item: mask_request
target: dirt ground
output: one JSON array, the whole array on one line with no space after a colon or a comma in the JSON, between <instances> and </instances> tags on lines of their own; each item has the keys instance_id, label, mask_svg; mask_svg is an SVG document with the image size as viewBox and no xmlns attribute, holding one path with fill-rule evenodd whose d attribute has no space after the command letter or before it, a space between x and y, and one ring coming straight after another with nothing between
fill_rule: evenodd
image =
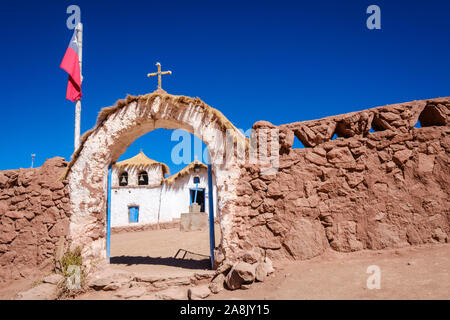
<instances>
[{"instance_id":1,"label":"dirt ground","mask_svg":"<svg viewBox=\"0 0 450 320\"><path fill-rule=\"evenodd\" d=\"M430 245L378 251L363 251L351 253L337 253L330 250L322 256L307 261L287 262L279 264L275 274L262 283L255 283L247 290L223 291L216 295L210 296L209 299L284 299L288 300L301 299L410 299L450 299L450 244ZM370 265L377 265L380 269L380 289L367 289L367 280L373 273L365 273Z\"/></svg>"},{"instance_id":2,"label":"dirt ground","mask_svg":"<svg viewBox=\"0 0 450 320\"><path fill-rule=\"evenodd\" d=\"M450 244L436 244L375 251L363 251L351 253L339 253L329 250L322 256L306 261L287 261L274 263L276 272L261 283L254 283L249 289L232 291L225 290L216 295L211 295L208 299L365 299L450 299ZM181 232L177 229L168 229L111 235L111 262L114 267L138 273L171 276L187 276L201 270L209 269L209 230L193 232ZM0 299L11 299L17 292L28 289L37 279L26 279L0 285ZM373 264L379 267L381 274L380 289L368 289L366 283L369 276L366 269ZM91 292L89 299L110 299L114 293L109 292ZM191 252L182 259L184 251L178 252L178 257L174 258L180 248ZM220 232L216 229L216 243L220 242Z\"/></svg>"},{"instance_id":3,"label":"dirt ground","mask_svg":"<svg viewBox=\"0 0 450 320\"><path fill-rule=\"evenodd\" d=\"M340 253L330 250L320 257L305 261L288 261L275 263L276 273L262 283L255 283L247 290L229 291L225 290L216 295L212 295L208 299L379 299L450 299L450 244L437 244L376 251L367 250L351 253ZM117 267L136 272L152 272L163 275L184 275L209 268L209 238L208 231L196 232L181 232L177 229L169 229L112 235L112 261ZM367 273L367 268L373 265L379 266L381 274L380 289L368 290L366 282L371 274ZM178 250L182 248L202 255L185 257L196 259L186 261L172 258ZM216 234L216 244L221 240L217 229ZM109 298L103 295L102 299Z\"/></svg>"},{"instance_id":4,"label":"dirt ground","mask_svg":"<svg viewBox=\"0 0 450 320\"><path fill-rule=\"evenodd\" d=\"M118 234L111 235L111 262L115 267L137 273L141 272L150 273L155 275L178 276L185 276L193 274L197 271L210 269L210 253L209 230L199 231L183 232L176 228ZM220 243L220 229L216 224L215 233L216 244Z\"/></svg>"}]
</instances>

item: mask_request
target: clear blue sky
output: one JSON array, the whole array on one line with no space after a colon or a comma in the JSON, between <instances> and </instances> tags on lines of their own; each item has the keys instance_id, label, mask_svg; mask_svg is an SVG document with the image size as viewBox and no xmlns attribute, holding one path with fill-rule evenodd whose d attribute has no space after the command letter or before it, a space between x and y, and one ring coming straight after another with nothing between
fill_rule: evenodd
<instances>
[{"instance_id":1,"label":"clear blue sky","mask_svg":"<svg viewBox=\"0 0 450 320\"><path fill-rule=\"evenodd\" d=\"M99 110L130 94L144 94L155 90L156 80L147 78L146 73L155 71L155 62L160 61L164 70L170 69L174 74L163 79L163 88L170 93L202 98L208 104L220 110L239 128L248 129L257 120L267 120L277 124L313 119L393 103L450 95L450 1L317 0L313 1L150 1L46 1L5 1L1 3L0 22L0 38L2 42L0 80L2 121L0 127L0 170L30 166L30 153L37 153L36 165L42 165L46 158L61 156L69 160L73 150L74 105L65 99L67 75L59 66L72 34L66 27L66 7L71 4L79 4L84 28L82 133L94 126ZM170 163L170 152L176 142L170 142L170 132L158 130L136 141L120 159L132 156L142 148L149 157L166 162L174 172L181 168ZM381 30L367 30L366 25L366 7L375 3L381 7Z\"/></svg>"}]
</instances>

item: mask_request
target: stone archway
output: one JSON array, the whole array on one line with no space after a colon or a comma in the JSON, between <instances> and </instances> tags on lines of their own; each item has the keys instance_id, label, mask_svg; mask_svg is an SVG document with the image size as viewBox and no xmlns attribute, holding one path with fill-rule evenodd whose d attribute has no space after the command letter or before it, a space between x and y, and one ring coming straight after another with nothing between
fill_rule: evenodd
<instances>
[{"instance_id":1,"label":"stone archway","mask_svg":"<svg viewBox=\"0 0 450 320\"><path fill-rule=\"evenodd\" d=\"M221 217L222 249L225 257L235 244L230 239L234 212L234 201L237 197L236 192L240 170L238 164L232 161L220 161L223 156L223 140L220 135L224 136L227 129L233 134L235 143L245 143L245 137L217 110L207 105L199 99L172 95L161 91L138 97L129 96L112 107L103 109L100 113L95 127L83 135L81 145L73 156L66 174L69 184L71 217L69 235L72 247L81 246L84 265L89 269L93 262L101 263L106 261L106 238L107 174L109 165L115 162L136 139L152 130L160 128L171 129L183 129L198 136L208 147L212 161L213 171L216 177L218 205Z\"/></svg>"}]
</instances>

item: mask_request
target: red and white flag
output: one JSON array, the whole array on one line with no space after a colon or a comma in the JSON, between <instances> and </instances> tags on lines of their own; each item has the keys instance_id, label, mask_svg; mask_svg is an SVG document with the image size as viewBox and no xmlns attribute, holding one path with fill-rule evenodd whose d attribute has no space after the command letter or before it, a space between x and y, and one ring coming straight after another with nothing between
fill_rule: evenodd
<instances>
[{"instance_id":1,"label":"red and white flag","mask_svg":"<svg viewBox=\"0 0 450 320\"><path fill-rule=\"evenodd\" d=\"M76 35L77 31L75 27L74 32L72 37L63 59L61 63L60 67L66 71L69 75L68 83L67 88L66 99L72 101L80 100L82 95L81 90L81 76L79 60L79 49Z\"/></svg>"}]
</instances>

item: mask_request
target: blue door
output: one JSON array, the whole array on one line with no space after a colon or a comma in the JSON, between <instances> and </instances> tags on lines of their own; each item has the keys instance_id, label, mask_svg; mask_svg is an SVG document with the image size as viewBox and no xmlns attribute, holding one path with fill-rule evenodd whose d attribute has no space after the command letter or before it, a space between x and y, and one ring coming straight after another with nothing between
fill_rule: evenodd
<instances>
[{"instance_id":1,"label":"blue door","mask_svg":"<svg viewBox=\"0 0 450 320\"><path fill-rule=\"evenodd\" d=\"M139 219L139 207L135 206L131 207L129 207L129 223L137 223Z\"/></svg>"}]
</instances>

